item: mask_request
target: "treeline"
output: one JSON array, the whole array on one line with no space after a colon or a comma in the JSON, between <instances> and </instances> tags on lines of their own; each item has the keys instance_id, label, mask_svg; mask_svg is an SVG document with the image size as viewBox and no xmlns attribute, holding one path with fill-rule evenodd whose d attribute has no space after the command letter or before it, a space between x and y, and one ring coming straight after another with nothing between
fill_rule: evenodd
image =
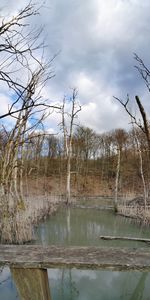
<instances>
[{"instance_id":1,"label":"treeline","mask_svg":"<svg viewBox=\"0 0 150 300\"><path fill-rule=\"evenodd\" d=\"M88 182L87 178L91 176L97 176L100 181L106 181L110 190L114 191L117 169L118 159L118 155L120 156L118 186L121 194L121 191L130 190L143 193L143 182L142 176L144 177L145 185L148 185L148 171L149 161L146 138L142 131L134 128L129 131L122 129L116 129L106 133L98 134L93 130L87 127L81 126L77 126L73 134L72 142L71 165L71 176L77 180L78 180L82 177L85 187ZM18 150L18 160L17 164L22 168L23 177L35 178L45 176L66 176L66 159L64 151L64 141L62 135L33 134L28 136L27 137L22 150L22 144L20 147L20 154ZM1 131L0 136L1 151L0 156L1 162L3 162L3 157L6 150L8 133ZM2 168L3 164L1 164L1 174L2 172Z\"/></svg>"}]
</instances>

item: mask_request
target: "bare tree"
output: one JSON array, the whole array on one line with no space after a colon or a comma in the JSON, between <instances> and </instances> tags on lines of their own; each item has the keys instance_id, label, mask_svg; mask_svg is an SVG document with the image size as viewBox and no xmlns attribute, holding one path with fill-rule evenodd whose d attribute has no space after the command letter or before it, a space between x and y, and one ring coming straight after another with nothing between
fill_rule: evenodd
<instances>
[{"instance_id":1,"label":"bare tree","mask_svg":"<svg viewBox=\"0 0 150 300\"><path fill-rule=\"evenodd\" d=\"M137 119L136 117L131 111L128 105L129 105L130 99L128 94L127 97L126 101L124 101L121 99L117 97L114 97L125 109L128 114L132 120L132 124L133 123L143 131L145 135L147 140L149 157L150 159L150 134L148 117L144 107L141 100L139 96L136 95L135 98L136 103L138 107L140 114L141 114L142 122ZM149 92L150 92L150 71L145 65L142 59L136 54L135 53L135 57L134 57L138 64L139 65L135 66L141 75L147 87Z\"/></svg>"},{"instance_id":2,"label":"bare tree","mask_svg":"<svg viewBox=\"0 0 150 300\"><path fill-rule=\"evenodd\" d=\"M16 218L18 211L26 209L26 204L23 198L23 186L22 181L24 165L25 142L32 136L35 129L42 128L42 123L46 116L50 114L54 108L59 108L48 104L47 100L42 97L42 90L45 86L48 80L54 76L51 65L53 59L47 61L44 57L44 44L41 39L42 28L36 29L31 28L29 24L31 17L39 14L39 8L31 2L15 16L1 19L0 30L0 50L1 54L0 69L0 80L9 94L11 103L6 113L0 116L1 119L12 116L15 122L10 132L5 131L7 141L2 154L2 161L1 166L2 172L0 180L0 197L1 195L0 208L1 218L0 235L3 240L7 235L10 242L15 241L18 229Z\"/></svg>"},{"instance_id":3,"label":"bare tree","mask_svg":"<svg viewBox=\"0 0 150 300\"><path fill-rule=\"evenodd\" d=\"M0 120L8 116L11 116L15 117L21 110L31 109L29 108L43 106L46 108L52 107L46 101L42 103L41 101L40 89L42 89L42 85L44 86L47 80L55 76L51 68L51 64L56 55L51 59L45 63L44 52L45 46L42 40L42 34L43 28L31 28L29 20L32 17L38 15L40 11L40 7L37 7L31 0L28 5L23 8L16 16L8 18L1 18L0 31L0 51L1 55L0 68L0 82L2 82L9 93L11 98L11 103L6 113L0 116ZM41 74L45 74L46 81L42 78L41 83L39 90L39 96L38 100L31 97L35 94L34 87L37 75L38 81ZM30 102L25 96L30 94Z\"/></svg>"},{"instance_id":4,"label":"bare tree","mask_svg":"<svg viewBox=\"0 0 150 300\"><path fill-rule=\"evenodd\" d=\"M66 203L69 204L70 202L70 192L71 172L71 163L72 149L73 129L73 128L75 124L74 122L78 114L81 110L81 107L77 101L77 90L75 87L72 92L72 96L69 100L68 103L71 104L71 110L70 112L66 111L66 98L63 99L62 112L62 121L61 126L63 131L64 139L64 153L67 163L67 173L66 192Z\"/></svg>"},{"instance_id":5,"label":"bare tree","mask_svg":"<svg viewBox=\"0 0 150 300\"><path fill-rule=\"evenodd\" d=\"M140 167L140 171L143 187L144 203L144 208L146 211L147 205L147 200L148 196L146 183L144 174L143 165L143 160L141 147L138 136L138 131L134 128L134 124L133 127L133 131L135 139L136 145L137 145L137 149L139 157Z\"/></svg>"},{"instance_id":6,"label":"bare tree","mask_svg":"<svg viewBox=\"0 0 150 300\"><path fill-rule=\"evenodd\" d=\"M114 205L114 209L117 213L118 207L118 195L120 176L121 162L123 151L125 148L127 141L128 137L127 133L124 129L118 128L112 132L112 139L115 156L117 157L116 167L115 182L115 190Z\"/></svg>"},{"instance_id":7,"label":"bare tree","mask_svg":"<svg viewBox=\"0 0 150 300\"><path fill-rule=\"evenodd\" d=\"M117 97L114 97L124 108L126 112L127 112L131 119L132 124L137 126L144 134L146 138L147 142L147 150L149 159L148 161L149 169L149 173L150 171L150 131L149 124L148 115L142 102L139 96L136 95L135 98L135 102L137 106L141 116L141 118L140 120L134 115L129 107L129 105L130 99L128 94L127 97L126 101L124 101L121 99ZM149 92L150 92L150 71L146 66L143 60L142 60L136 53L134 57L137 63L136 68L141 75ZM142 179L144 186L144 199L145 199L147 193L146 192L145 182L143 176L143 171L141 168L141 172ZM141 151L139 147L138 141L136 138L136 143L138 148L139 154L141 158L140 159L140 164L142 167L141 162L142 164L141 157L142 159L141 152ZM146 205L146 200L144 200L145 205Z\"/></svg>"}]
</instances>

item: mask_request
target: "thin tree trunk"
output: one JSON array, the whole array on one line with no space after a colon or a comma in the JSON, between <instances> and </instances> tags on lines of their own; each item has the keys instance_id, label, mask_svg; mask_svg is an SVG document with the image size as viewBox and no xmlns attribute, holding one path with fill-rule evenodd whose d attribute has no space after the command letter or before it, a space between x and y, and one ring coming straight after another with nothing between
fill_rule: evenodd
<instances>
[{"instance_id":1,"label":"thin tree trunk","mask_svg":"<svg viewBox=\"0 0 150 300\"><path fill-rule=\"evenodd\" d=\"M71 173L71 166L72 148L73 129L74 124L74 120L81 109L80 104L79 106L76 102L77 93L76 89L73 89L73 94L71 100L71 113L67 113L67 116L69 116L69 126L66 125L65 114L66 114L65 109L65 98L63 99L62 114L62 126L64 137L64 156L66 157L67 161L67 171L66 190L66 199L67 197L66 203L69 204L70 202L70 191Z\"/></svg>"},{"instance_id":2,"label":"thin tree trunk","mask_svg":"<svg viewBox=\"0 0 150 300\"><path fill-rule=\"evenodd\" d=\"M70 154L67 158L67 182L66 191L66 195L67 201L66 201L68 205L70 202L70 186L71 176L70 171L71 167L70 162Z\"/></svg>"},{"instance_id":3,"label":"thin tree trunk","mask_svg":"<svg viewBox=\"0 0 150 300\"><path fill-rule=\"evenodd\" d=\"M121 155L120 151L121 152L119 148L118 149L118 153L117 166L116 173L115 188L115 194L114 205L114 209L116 213L118 210L118 188L119 180L120 166L120 153Z\"/></svg>"},{"instance_id":4,"label":"thin tree trunk","mask_svg":"<svg viewBox=\"0 0 150 300\"><path fill-rule=\"evenodd\" d=\"M142 153L139 141L135 130L134 125L133 128L135 139L137 146L137 148L139 156L140 164L140 171L143 187L144 203L144 208L146 211L147 205L147 191L144 175L143 168L143 164Z\"/></svg>"}]
</instances>

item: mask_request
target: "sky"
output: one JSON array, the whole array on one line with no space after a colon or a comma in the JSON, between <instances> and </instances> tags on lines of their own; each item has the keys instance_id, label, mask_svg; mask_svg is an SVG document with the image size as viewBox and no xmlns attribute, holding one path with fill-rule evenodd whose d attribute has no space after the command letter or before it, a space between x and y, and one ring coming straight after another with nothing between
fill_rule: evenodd
<instances>
[{"instance_id":1,"label":"sky","mask_svg":"<svg viewBox=\"0 0 150 300\"><path fill-rule=\"evenodd\" d=\"M150 58L149 54L150 44L150 0L55 0L46 0L41 10L40 16L31 18L31 22L37 26L44 25L44 31L43 35L47 46L46 53L47 59L58 53L59 53L53 62L53 67L55 75L43 92L45 97L52 103L59 102L63 99L64 95L69 95L75 86L78 90L78 98L82 107L81 111L78 118L80 124L91 128L99 133L117 128L128 128L130 120L126 113L117 101L112 97L115 96L125 100L128 93L131 99L131 109L138 117L138 112L134 104L134 98L136 94L140 96L149 115L149 95L143 81L135 67L134 53L137 53L144 61L147 66L150 67ZM25 0L1 0L0 7L0 15L15 14L17 10L23 7L29 2ZM49 116L46 122L46 128L51 131L55 131L60 117L57 113ZM0 113L2 113L7 109L9 100L2 88L1 91L1 99Z\"/></svg>"}]
</instances>

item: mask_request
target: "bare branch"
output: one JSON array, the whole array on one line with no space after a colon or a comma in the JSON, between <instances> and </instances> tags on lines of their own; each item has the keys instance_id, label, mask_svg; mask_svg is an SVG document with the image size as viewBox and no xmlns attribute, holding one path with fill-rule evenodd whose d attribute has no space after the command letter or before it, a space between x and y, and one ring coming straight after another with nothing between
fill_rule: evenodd
<instances>
[{"instance_id":1,"label":"bare branch","mask_svg":"<svg viewBox=\"0 0 150 300\"><path fill-rule=\"evenodd\" d=\"M128 104L130 100L129 97L129 95L127 95L127 99L125 103L122 99L121 99L117 97L113 96L113 98L119 102L125 109L125 110L132 119L132 120L134 123L135 124L145 133L144 127L139 123L134 115L133 115L128 107Z\"/></svg>"},{"instance_id":2,"label":"bare branch","mask_svg":"<svg viewBox=\"0 0 150 300\"><path fill-rule=\"evenodd\" d=\"M138 71L143 79L144 80L149 92L150 92L150 71L146 66L142 59L135 53L134 52L134 57L138 64L138 65L135 66L135 67Z\"/></svg>"}]
</instances>

